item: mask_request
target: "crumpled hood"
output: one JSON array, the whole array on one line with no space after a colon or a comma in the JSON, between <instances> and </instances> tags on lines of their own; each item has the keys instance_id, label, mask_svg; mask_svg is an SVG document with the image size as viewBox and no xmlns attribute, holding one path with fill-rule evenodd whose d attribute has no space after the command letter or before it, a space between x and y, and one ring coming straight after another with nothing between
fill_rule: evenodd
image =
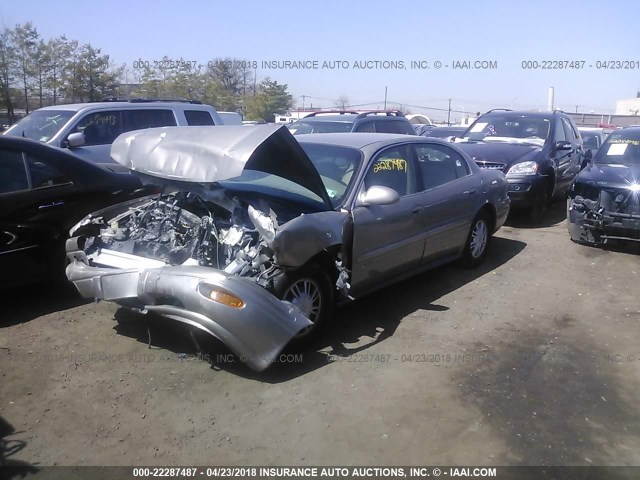
<instances>
[{"instance_id":1,"label":"crumpled hood","mask_svg":"<svg viewBox=\"0 0 640 480\"><path fill-rule=\"evenodd\" d=\"M505 167L509 167L516 163L523 161L534 160L534 156L543 149L540 146L504 143L472 143L460 142L455 145L461 148L477 162L489 162L504 163Z\"/></svg>"},{"instance_id":2,"label":"crumpled hood","mask_svg":"<svg viewBox=\"0 0 640 480\"><path fill-rule=\"evenodd\" d=\"M609 187L624 188L634 184L640 184L640 165L629 166L617 164L607 164L591 162L586 168L581 171L576 179L576 182L584 183L598 187Z\"/></svg>"},{"instance_id":3,"label":"crumpled hood","mask_svg":"<svg viewBox=\"0 0 640 480\"><path fill-rule=\"evenodd\" d=\"M112 144L111 157L118 163L134 171L171 181L202 183L211 183L238 177L245 169L259 171L276 175L301 185L321 197L330 209L332 204L320 177L312 162L286 127L281 125L257 125L253 126L223 126L161 127L122 133Z\"/></svg>"}]
</instances>

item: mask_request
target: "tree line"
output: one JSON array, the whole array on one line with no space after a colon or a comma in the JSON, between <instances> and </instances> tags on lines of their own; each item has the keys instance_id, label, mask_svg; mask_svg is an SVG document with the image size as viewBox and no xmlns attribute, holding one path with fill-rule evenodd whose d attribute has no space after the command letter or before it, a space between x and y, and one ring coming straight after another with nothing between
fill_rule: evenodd
<instances>
[{"instance_id":1,"label":"tree line","mask_svg":"<svg viewBox=\"0 0 640 480\"><path fill-rule=\"evenodd\" d=\"M50 105L97 101L109 98L164 98L198 100L214 106L219 110L240 112L249 120L273 121L274 114L282 114L291 109L294 103L287 86L267 77L258 81L258 72L251 63L231 58L214 58L204 64L181 58L141 59L128 66L115 64L111 57L95 46L69 39L64 35L46 40L42 38L32 23L28 22L0 32L0 107L5 110L10 124L16 120L16 109L23 109L28 113L34 109Z\"/></svg>"}]
</instances>

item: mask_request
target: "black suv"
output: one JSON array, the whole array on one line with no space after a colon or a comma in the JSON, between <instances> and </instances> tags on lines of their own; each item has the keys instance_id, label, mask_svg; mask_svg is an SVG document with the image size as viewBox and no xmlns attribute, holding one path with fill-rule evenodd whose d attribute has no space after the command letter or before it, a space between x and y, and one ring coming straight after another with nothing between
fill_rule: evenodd
<instances>
[{"instance_id":1,"label":"black suv","mask_svg":"<svg viewBox=\"0 0 640 480\"><path fill-rule=\"evenodd\" d=\"M538 222L551 199L562 195L568 190L579 171L584 157L584 151L581 137L571 117L562 111L544 112L532 112L495 109L480 116L464 133L458 145L470 155L480 168L500 169L506 174L509 184L509 193L512 208L525 208L529 210L531 222Z\"/></svg>"},{"instance_id":2,"label":"black suv","mask_svg":"<svg viewBox=\"0 0 640 480\"><path fill-rule=\"evenodd\" d=\"M299 120L288 125L292 134L297 135L302 134L347 132L371 132L416 135L414 127L400 111L372 111L361 113L353 111L338 110L334 111L324 111L314 112Z\"/></svg>"}]
</instances>

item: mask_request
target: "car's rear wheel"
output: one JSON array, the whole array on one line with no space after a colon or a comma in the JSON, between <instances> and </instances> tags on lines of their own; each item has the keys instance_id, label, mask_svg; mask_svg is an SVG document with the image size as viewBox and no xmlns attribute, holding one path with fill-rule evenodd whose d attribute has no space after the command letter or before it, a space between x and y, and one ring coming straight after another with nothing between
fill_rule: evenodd
<instances>
[{"instance_id":1,"label":"car's rear wheel","mask_svg":"<svg viewBox=\"0 0 640 480\"><path fill-rule=\"evenodd\" d=\"M467 267L476 267L484 261L491 238L491 228L488 215L484 212L480 212L473 221L462 256L462 264Z\"/></svg>"},{"instance_id":2,"label":"car's rear wheel","mask_svg":"<svg viewBox=\"0 0 640 480\"><path fill-rule=\"evenodd\" d=\"M318 265L312 264L295 271L285 273L277 285L275 291L277 297L293 304L313 323L299 332L292 340L290 345L296 347L306 347L317 340L331 317L333 306L333 291L329 277L325 271Z\"/></svg>"}]
</instances>

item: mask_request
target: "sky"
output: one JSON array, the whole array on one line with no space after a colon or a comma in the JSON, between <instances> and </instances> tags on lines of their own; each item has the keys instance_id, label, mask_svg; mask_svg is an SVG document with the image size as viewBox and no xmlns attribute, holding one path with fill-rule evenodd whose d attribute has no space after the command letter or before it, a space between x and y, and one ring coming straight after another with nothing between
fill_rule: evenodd
<instances>
[{"instance_id":1,"label":"sky","mask_svg":"<svg viewBox=\"0 0 640 480\"><path fill-rule=\"evenodd\" d=\"M391 0L347 1L330 0L138 1L115 0L102 2L56 0L54 9L49 0L0 3L0 26L8 28L31 21L44 40L62 35L102 49L117 65L126 64L131 70L137 60L153 62L164 57L194 61L204 65L213 58L230 57L257 62L257 81L267 77L287 85L298 107L331 107L344 95L350 104L370 108L383 108L386 88L388 105L400 104L414 113L425 113L437 118L442 112L423 108L446 109L451 98L451 109L472 112L496 108L546 109L549 86L555 89L555 106L566 111L614 113L616 100L635 97L640 88L640 44L636 35L640 13L640 2L629 0L608 5L601 1L547 1L459 0L447 2ZM597 68L603 62L628 61L630 69ZM544 69L540 66L558 66L558 61L572 61L583 68ZM495 69L466 68L466 61L473 67L476 61L495 62ZM312 69L282 65L286 60L304 62ZM412 68L412 61L428 65L428 69ZM280 62L270 69L262 62Z\"/></svg>"}]
</instances>

